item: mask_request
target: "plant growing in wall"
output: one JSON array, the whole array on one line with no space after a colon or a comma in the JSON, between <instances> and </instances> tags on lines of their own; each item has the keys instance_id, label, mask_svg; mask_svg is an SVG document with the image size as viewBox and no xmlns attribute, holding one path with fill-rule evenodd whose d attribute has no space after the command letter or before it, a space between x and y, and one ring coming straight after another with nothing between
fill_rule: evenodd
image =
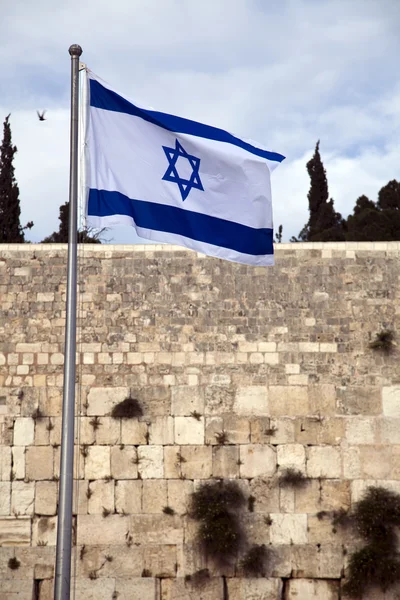
<instances>
[{"instance_id":1,"label":"plant growing in wall","mask_svg":"<svg viewBox=\"0 0 400 600\"><path fill-rule=\"evenodd\" d=\"M11 558L10 558L8 562L8 568L12 570L16 570L19 569L21 563L15 556Z\"/></svg>"},{"instance_id":2,"label":"plant growing in wall","mask_svg":"<svg viewBox=\"0 0 400 600\"><path fill-rule=\"evenodd\" d=\"M309 481L307 477L300 471L296 469L292 468L288 468L280 475L279 479L279 483L281 487L289 487L298 489L304 487Z\"/></svg>"},{"instance_id":3,"label":"plant growing in wall","mask_svg":"<svg viewBox=\"0 0 400 600\"><path fill-rule=\"evenodd\" d=\"M130 419L137 418L143 415L143 411L141 406L138 400L129 396L114 406L111 413L111 417L115 419L119 418L124 419Z\"/></svg>"},{"instance_id":4,"label":"plant growing in wall","mask_svg":"<svg viewBox=\"0 0 400 600\"><path fill-rule=\"evenodd\" d=\"M205 554L221 564L230 563L237 555L244 537L240 516L240 510L245 504L245 496L236 482L229 482L219 481L212 483L204 483L197 491L193 493L191 499L190 516L200 522L198 537L201 546Z\"/></svg>"},{"instance_id":5,"label":"plant growing in wall","mask_svg":"<svg viewBox=\"0 0 400 600\"><path fill-rule=\"evenodd\" d=\"M394 332L390 330L383 330L376 335L376 339L369 344L369 346L371 349L384 352L386 354L390 354L394 349L396 345L394 341Z\"/></svg>"},{"instance_id":6,"label":"plant growing in wall","mask_svg":"<svg viewBox=\"0 0 400 600\"><path fill-rule=\"evenodd\" d=\"M264 544L262 545L255 545L250 548L244 556L240 562L240 565L246 575L253 577L257 575L265 576L265 571L266 569L270 551L266 547Z\"/></svg>"},{"instance_id":7,"label":"plant growing in wall","mask_svg":"<svg viewBox=\"0 0 400 600\"><path fill-rule=\"evenodd\" d=\"M353 528L366 542L365 546L353 554L350 558L347 576L342 590L351 597L361 598L368 588L376 585L384 592L392 586L400 581L400 561L397 549L397 543L396 528L400 526L400 495L380 487L369 487L361 501L356 503L352 511L346 515L346 526L349 522Z\"/></svg>"}]
</instances>

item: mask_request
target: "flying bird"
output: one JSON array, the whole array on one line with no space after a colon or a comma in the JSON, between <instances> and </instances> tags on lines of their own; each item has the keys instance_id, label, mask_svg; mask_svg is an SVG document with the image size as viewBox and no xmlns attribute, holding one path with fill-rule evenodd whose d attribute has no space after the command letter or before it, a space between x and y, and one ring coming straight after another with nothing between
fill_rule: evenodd
<instances>
[{"instance_id":1,"label":"flying bird","mask_svg":"<svg viewBox=\"0 0 400 600\"><path fill-rule=\"evenodd\" d=\"M42 121L46 120L44 116L46 112L45 109L41 114L38 110L37 113L38 117L40 121Z\"/></svg>"}]
</instances>

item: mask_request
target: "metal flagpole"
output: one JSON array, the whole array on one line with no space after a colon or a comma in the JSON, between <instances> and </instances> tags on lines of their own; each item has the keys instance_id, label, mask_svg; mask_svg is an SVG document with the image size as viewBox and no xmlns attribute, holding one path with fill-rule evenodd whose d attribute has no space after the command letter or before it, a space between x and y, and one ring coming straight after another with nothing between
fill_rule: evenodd
<instances>
[{"instance_id":1,"label":"metal flagpole","mask_svg":"<svg viewBox=\"0 0 400 600\"><path fill-rule=\"evenodd\" d=\"M70 135L70 169L68 255L66 317L64 361L64 374L60 471L58 519L56 557L56 565L54 591L54 600L70 600L72 528L73 477L74 459L74 424L76 361L76 316L77 294L77 232L78 148L79 76L79 58L82 53L82 49L78 44L70 45L69 52L71 59L71 112Z\"/></svg>"}]
</instances>

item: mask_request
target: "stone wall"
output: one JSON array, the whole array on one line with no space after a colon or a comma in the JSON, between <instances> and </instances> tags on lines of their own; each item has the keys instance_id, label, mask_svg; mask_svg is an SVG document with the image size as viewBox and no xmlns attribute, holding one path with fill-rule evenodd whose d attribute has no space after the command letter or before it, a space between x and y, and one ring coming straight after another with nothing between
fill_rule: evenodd
<instances>
[{"instance_id":1,"label":"stone wall","mask_svg":"<svg viewBox=\"0 0 400 600\"><path fill-rule=\"evenodd\" d=\"M359 541L343 530L333 531L331 520L320 512L350 507L371 483L400 491L400 365L397 354L386 356L371 350L368 343L385 327L397 331L400 314L400 243L279 244L274 268L254 268L213 259L172 246L90 246L80 247L77 410L74 522L73 588L76 600L223 600L338 600L348 557ZM52 598L58 495L66 276L66 249L65 245L0 245L0 600L48 600ZM264 577L246 578L238 565L221 570L202 556L196 545L196 525L187 514L191 491L213 478L237 479L246 495L255 497L253 513L245 509L243 518L250 542L268 545L274 553ZM140 401L145 415L138 420L115 420L110 417L111 408L130 394ZM279 484L279 475L292 466L307 476L306 487L297 490ZM211 577L198 588L184 577L208 566ZM372 599L397 597L377 591L364 597ZM9 559L15 557L20 564L18 569L9 568ZM216 443L220 432L226 432L227 443ZM172 516L162 512L167 505L176 511Z\"/></svg>"}]
</instances>

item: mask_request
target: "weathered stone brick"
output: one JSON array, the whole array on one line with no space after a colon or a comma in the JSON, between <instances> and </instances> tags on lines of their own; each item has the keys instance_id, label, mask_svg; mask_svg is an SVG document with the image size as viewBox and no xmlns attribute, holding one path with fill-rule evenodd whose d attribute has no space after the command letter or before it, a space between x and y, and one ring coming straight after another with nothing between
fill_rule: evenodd
<instances>
[{"instance_id":1,"label":"weathered stone brick","mask_svg":"<svg viewBox=\"0 0 400 600\"><path fill-rule=\"evenodd\" d=\"M335 447L321 446L315 446L307 448L307 473L310 477L339 478L341 475L341 458L339 449Z\"/></svg>"},{"instance_id":2,"label":"weathered stone brick","mask_svg":"<svg viewBox=\"0 0 400 600\"><path fill-rule=\"evenodd\" d=\"M53 476L53 469L54 455L53 448L48 446L31 446L26 448L26 476L28 479L33 481L38 480L51 480Z\"/></svg>"},{"instance_id":3,"label":"weathered stone brick","mask_svg":"<svg viewBox=\"0 0 400 600\"><path fill-rule=\"evenodd\" d=\"M13 546L17 547L22 546L29 546L31 541L31 519L28 517L4 517L0 518L0 546Z\"/></svg>"},{"instance_id":4,"label":"weathered stone brick","mask_svg":"<svg viewBox=\"0 0 400 600\"><path fill-rule=\"evenodd\" d=\"M317 600L321 599L326 600L339 600L339 582L335 581L314 580L306 579L293 579L288 582L287 595L287 600L313 600Z\"/></svg>"},{"instance_id":5,"label":"weathered stone brick","mask_svg":"<svg viewBox=\"0 0 400 600\"><path fill-rule=\"evenodd\" d=\"M191 417L175 417L175 443L183 445L192 444L198 445L204 443L204 416L198 419Z\"/></svg>"},{"instance_id":6,"label":"weathered stone brick","mask_svg":"<svg viewBox=\"0 0 400 600\"><path fill-rule=\"evenodd\" d=\"M271 514L272 523L270 527L270 538L272 544L304 544L308 542L307 531L307 515L303 514L276 514Z\"/></svg>"},{"instance_id":7,"label":"weathered stone brick","mask_svg":"<svg viewBox=\"0 0 400 600\"><path fill-rule=\"evenodd\" d=\"M11 513L17 516L22 515L34 515L35 482L26 483L21 481L12 481L11 508Z\"/></svg>"},{"instance_id":8,"label":"weathered stone brick","mask_svg":"<svg viewBox=\"0 0 400 600\"><path fill-rule=\"evenodd\" d=\"M137 450L134 446L119 445L111 447L111 476L115 479L136 479L138 471Z\"/></svg>"},{"instance_id":9,"label":"weathered stone brick","mask_svg":"<svg viewBox=\"0 0 400 600\"><path fill-rule=\"evenodd\" d=\"M276 469L276 453L271 447L260 445L255 445L249 444L240 446L240 459L241 463L240 468L240 476L250 478L262 476L270 476L274 474Z\"/></svg>"}]
</instances>

